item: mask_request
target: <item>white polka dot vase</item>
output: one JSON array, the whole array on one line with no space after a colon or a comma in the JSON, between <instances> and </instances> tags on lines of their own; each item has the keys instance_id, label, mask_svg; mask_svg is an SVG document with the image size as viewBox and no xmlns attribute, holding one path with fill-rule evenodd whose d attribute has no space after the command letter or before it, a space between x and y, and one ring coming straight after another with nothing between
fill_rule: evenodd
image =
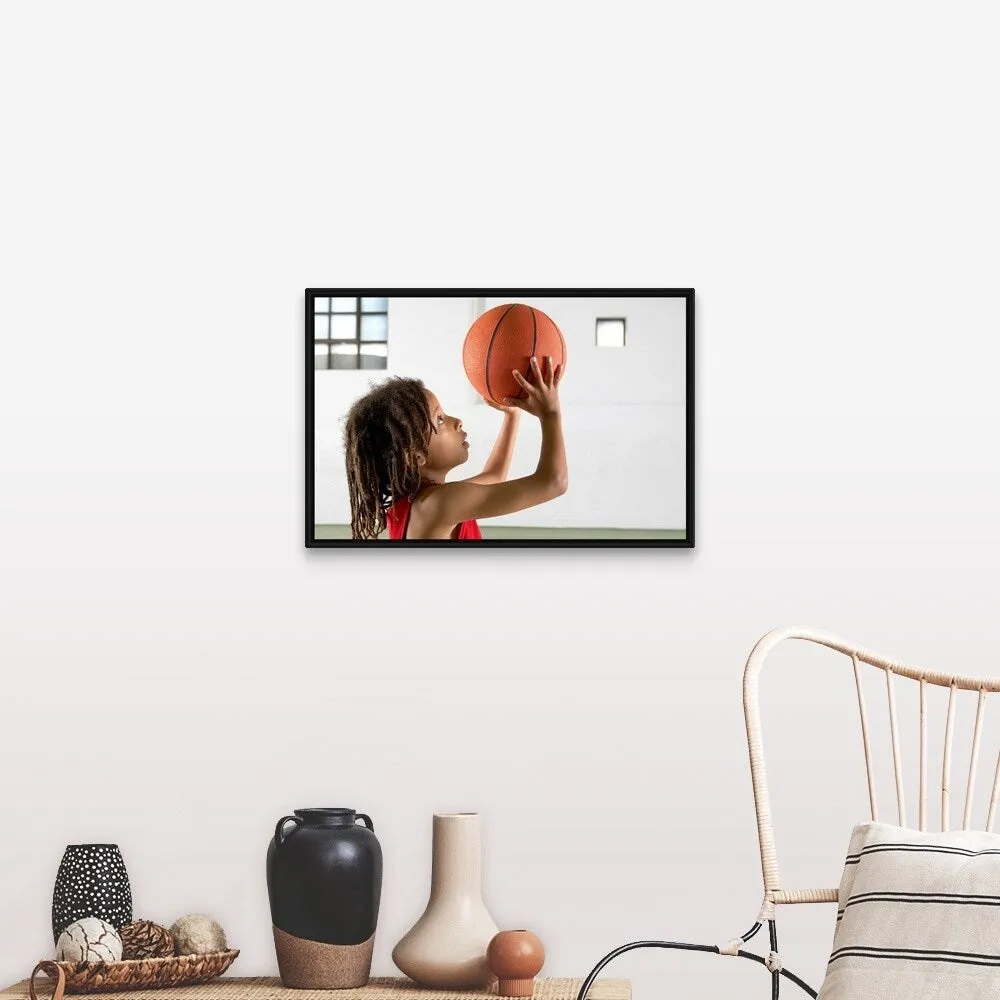
<instances>
[{"instance_id":1,"label":"white polka dot vase","mask_svg":"<svg viewBox=\"0 0 1000 1000\"><path fill-rule=\"evenodd\" d=\"M132 922L132 899L128 875L118 846L114 844L81 844L67 846L58 870L52 901L52 923L53 939L57 942L63 930L71 924L86 917L97 917L118 929Z\"/></svg>"}]
</instances>

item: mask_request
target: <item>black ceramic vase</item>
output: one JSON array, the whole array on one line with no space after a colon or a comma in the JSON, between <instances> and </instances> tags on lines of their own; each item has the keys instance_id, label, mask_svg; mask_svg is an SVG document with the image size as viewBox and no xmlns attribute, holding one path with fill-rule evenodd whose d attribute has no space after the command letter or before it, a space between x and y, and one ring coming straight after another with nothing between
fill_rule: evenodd
<instances>
[{"instance_id":1,"label":"black ceramic vase","mask_svg":"<svg viewBox=\"0 0 1000 1000\"><path fill-rule=\"evenodd\" d=\"M132 921L132 899L128 875L118 846L113 844L81 844L67 846L57 873L52 902L52 927L54 942L69 924L86 917L97 917L111 924L118 929Z\"/></svg>"},{"instance_id":2,"label":"black ceramic vase","mask_svg":"<svg viewBox=\"0 0 1000 1000\"><path fill-rule=\"evenodd\" d=\"M370 973L382 882L382 851L369 816L344 808L295 809L295 814L279 820L267 852L267 883L279 971L283 986L304 989L343 989L367 985Z\"/></svg>"}]
</instances>

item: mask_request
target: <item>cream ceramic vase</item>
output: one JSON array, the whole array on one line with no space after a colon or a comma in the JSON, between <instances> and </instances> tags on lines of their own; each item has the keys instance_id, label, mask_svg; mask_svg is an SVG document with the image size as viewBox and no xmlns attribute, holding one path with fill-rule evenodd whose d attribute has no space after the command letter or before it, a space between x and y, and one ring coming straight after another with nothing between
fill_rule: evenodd
<instances>
[{"instance_id":1,"label":"cream ceramic vase","mask_svg":"<svg viewBox=\"0 0 1000 1000\"><path fill-rule=\"evenodd\" d=\"M490 986L496 978L488 967L486 956L489 942L499 932L482 899L481 872L481 834L480 817L477 813L434 814L430 899L422 916L394 948L392 958L400 970L420 986L433 989L472 989Z\"/></svg>"}]
</instances>

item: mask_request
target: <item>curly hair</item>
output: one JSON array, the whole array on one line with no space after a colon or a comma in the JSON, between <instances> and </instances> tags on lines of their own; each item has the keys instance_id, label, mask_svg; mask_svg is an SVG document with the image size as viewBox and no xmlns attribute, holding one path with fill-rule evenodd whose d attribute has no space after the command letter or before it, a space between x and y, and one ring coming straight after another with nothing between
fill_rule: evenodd
<instances>
[{"instance_id":1,"label":"curly hair","mask_svg":"<svg viewBox=\"0 0 1000 1000\"><path fill-rule=\"evenodd\" d=\"M348 486L350 498L352 538L373 539L386 530L386 512L393 502L402 497L413 498L419 490L422 478L416 456L427 453L432 428L429 408L422 380L395 376L374 387L352 405L346 417L344 435Z\"/></svg>"}]
</instances>

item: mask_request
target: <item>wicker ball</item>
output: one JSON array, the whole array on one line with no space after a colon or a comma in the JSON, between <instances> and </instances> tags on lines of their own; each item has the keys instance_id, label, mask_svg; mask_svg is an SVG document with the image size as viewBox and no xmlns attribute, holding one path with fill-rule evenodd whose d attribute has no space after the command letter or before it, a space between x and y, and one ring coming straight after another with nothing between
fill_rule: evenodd
<instances>
[{"instance_id":1,"label":"wicker ball","mask_svg":"<svg viewBox=\"0 0 1000 1000\"><path fill-rule=\"evenodd\" d=\"M123 946L123 960L144 959L170 956L174 955L174 941L169 931L164 927L147 920L138 920L124 926L120 930Z\"/></svg>"},{"instance_id":2,"label":"wicker ball","mask_svg":"<svg viewBox=\"0 0 1000 1000\"><path fill-rule=\"evenodd\" d=\"M177 955L206 954L228 950L225 934L221 926L211 918L203 914L189 914L177 920L170 928L169 932L174 941L174 950Z\"/></svg>"},{"instance_id":3,"label":"wicker ball","mask_svg":"<svg viewBox=\"0 0 1000 1000\"><path fill-rule=\"evenodd\" d=\"M122 956L122 939L114 926L99 918L91 916L72 923L61 932L56 945L56 961L97 962L111 963L119 961Z\"/></svg>"}]
</instances>

